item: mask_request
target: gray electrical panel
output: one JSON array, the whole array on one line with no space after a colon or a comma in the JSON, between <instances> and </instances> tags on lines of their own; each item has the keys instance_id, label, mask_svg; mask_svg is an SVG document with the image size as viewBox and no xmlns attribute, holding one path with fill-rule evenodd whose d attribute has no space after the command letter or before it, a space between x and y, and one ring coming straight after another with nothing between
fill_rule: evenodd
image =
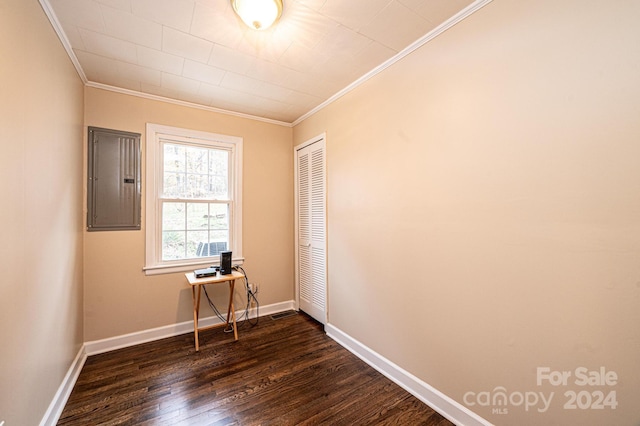
<instances>
[{"instance_id":1,"label":"gray electrical panel","mask_svg":"<svg viewBox=\"0 0 640 426\"><path fill-rule=\"evenodd\" d=\"M140 134L92 127L88 128L88 144L87 227L88 231L125 230L141 230L141 207Z\"/></svg>"}]
</instances>

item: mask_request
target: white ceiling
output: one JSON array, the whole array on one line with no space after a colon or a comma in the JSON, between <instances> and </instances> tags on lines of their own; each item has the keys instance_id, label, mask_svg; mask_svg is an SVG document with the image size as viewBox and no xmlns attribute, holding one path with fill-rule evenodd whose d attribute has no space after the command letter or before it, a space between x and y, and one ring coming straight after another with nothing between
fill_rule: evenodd
<instances>
[{"instance_id":1,"label":"white ceiling","mask_svg":"<svg viewBox=\"0 0 640 426\"><path fill-rule=\"evenodd\" d=\"M471 4L474 0L285 0L282 18L275 26L265 31L255 31L245 26L234 13L229 0L40 0L83 78L89 85L141 93L291 124L372 70L394 57Z\"/></svg>"}]
</instances>

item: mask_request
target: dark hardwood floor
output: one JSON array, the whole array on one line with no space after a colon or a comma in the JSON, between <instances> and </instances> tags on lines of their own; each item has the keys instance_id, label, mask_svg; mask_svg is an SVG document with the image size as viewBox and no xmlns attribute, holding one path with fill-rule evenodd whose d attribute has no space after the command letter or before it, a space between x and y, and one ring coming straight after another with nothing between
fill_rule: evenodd
<instances>
[{"instance_id":1,"label":"dark hardwood floor","mask_svg":"<svg viewBox=\"0 0 640 426\"><path fill-rule=\"evenodd\" d=\"M319 424L340 425L386 424L403 425L452 425L449 421L370 367L324 334L322 326L302 312L278 319L263 316L255 328L245 324L239 328L239 341L233 342L233 336L219 328L201 332L200 351L195 353L193 333L178 336L89 357L86 362L57 425L315 425Z\"/></svg>"}]
</instances>

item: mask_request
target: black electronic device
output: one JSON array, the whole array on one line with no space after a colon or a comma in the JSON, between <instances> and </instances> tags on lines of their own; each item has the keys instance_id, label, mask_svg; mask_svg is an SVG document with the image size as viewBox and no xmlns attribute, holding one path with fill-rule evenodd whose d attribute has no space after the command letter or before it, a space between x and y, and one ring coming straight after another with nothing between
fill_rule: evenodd
<instances>
[{"instance_id":1,"label":"black electronic device","mask_svg":"<svg viewBox=\"0 0 640 426\"><path fill-rule=\"evenodd\" d=\"M220 273L221 275L225 275L232 274L232 251L223 251L221 252L220 253Z\"/></svg>"}]
</instances>

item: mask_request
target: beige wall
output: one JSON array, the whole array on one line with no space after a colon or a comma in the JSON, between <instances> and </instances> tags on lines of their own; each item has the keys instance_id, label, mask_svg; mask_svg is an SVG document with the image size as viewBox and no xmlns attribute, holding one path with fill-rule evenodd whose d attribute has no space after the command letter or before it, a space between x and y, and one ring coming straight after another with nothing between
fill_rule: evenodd
<instances>
[{"instance_id":1,"label":"beige wall","mask_svg":"<svg viewBox=\"0 0 640 426\"><path fill-rule=\"evenodd\" d=\"M5 420L7 425L35 425L40 422L83 342L82 313L82 138L83 91L82 83L37 1L7 0L0 3L0 182L2 241L0 245L0 269L2 273L0 284L0 421Z\"/></svg>"},{"instance_id":2,"label":"beige wall","mask_svg":"<svg viewBox=\"0 0 640 426\"><path fill-rule=\"evenodd\" d=\"M142 133L143 153L146 122L243 137L244 162L243 167L243 250L245 258L245 268L251 281L260 285L259 302L264 305L293 300L293 165L291 143L293 130L288 127L100 90L88 87L85 91L85 125ZM143 231L85 232L85 341L92 341L192 320L192 308L190 290L182 273L148 276L144 275L145 238L143 221ZM221 288L213 291L222 307L226 289ZM203 304L203 316L213 315L211 309ZM243 295L237 289L236 298L240 304Z\"/></svg>"},{"instance_id":3,"label":"beige wall","mask_svg":"<svg viewBox=\"0 0 640 426\"><path fill-rule=\"evenodd\" d=\"M329 322L462 404L466 392L492 391L500 385L508 391L556 393L547 413L508 405L508 415L491 414L491 407L468 407L497 425L637 425L640 421L640 219L640 25L640 3L634 1L598 2L544 0L534 2L496 1L294 128L294 146L322 132L327 132ZM577 387L573 374L565 387L536 386L536 367L573 371L580 367L613 370L620 377L615 387ZM570 410L562 408L570 391L616 391L619 405L615 410Z\"/></svg>"}]
</instances>

